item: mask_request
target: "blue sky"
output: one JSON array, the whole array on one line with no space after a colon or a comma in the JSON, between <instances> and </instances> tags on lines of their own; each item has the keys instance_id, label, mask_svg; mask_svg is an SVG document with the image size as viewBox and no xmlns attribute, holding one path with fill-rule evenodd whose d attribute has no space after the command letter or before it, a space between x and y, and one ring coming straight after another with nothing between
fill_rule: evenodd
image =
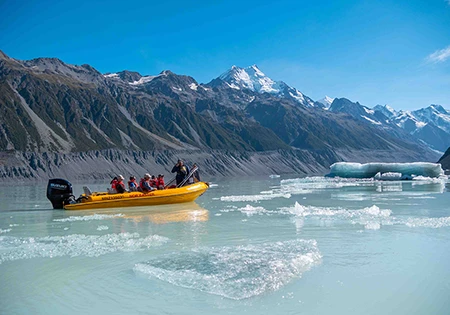
<instances>
[{"instance_id":1,"label":"blue sky","mask_svg":"<svg viewBox=\"0 0 450 315\"><path fill-rule=\"evenodd\" d=\"M336 1L153 1L15 1L0 0L0 49L15 59L30 59L40 57L57 57L70 64L90 64L103 73L120 71L125 69L137 71L144 75L155 74L167 69L179 74L188 74L203 84L218 76L233 65L244 67L255 64L267 75L275 80L282 80L316 100L326 95L333 97L345 97L368 106L387 103L396 109L415 109L435 103L450 108L450 0Z\"/></svg>"}]
</instances>

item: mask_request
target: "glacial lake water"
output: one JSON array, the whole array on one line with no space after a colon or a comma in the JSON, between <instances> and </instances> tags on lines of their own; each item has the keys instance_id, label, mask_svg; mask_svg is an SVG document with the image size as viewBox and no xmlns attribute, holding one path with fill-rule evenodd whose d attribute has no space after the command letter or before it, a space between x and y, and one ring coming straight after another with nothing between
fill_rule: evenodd
<instances>
[{"instance_id":1,"label":"glacial lake water","mask_svg":"<svg viewBox=\"0 0 450 315\"><path fill-rule=\"evenodd\" d=\"M327 179L320 177L298 178L276 177L213 180L210 189L194 203L154 207L77 211L53 210L45 196L46 183L13 187L0 185L0 314L397 314L450 314L450 187L447 180L435 180L382 182L369 180ZM104 190L106 183L89 185L92 190ZM81 194L82 182L73 185L75 194Z\"/></svg>"}]
</instances>

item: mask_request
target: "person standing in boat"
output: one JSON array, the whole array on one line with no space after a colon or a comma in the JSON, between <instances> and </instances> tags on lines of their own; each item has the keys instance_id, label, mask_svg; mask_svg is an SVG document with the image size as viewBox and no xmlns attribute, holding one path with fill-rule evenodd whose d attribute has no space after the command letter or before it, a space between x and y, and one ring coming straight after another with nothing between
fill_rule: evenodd
<instances>
[{"instance_id":1,"label":"person standing in boat","mask_svg":"<svg viewBox=\"0 0 450 315\"><path fill-rule=\"evenodd\" d=\"M183 162L180 158L174 168L173 166L172 173L175 173L176 171L176 182L177 186L182 182L189 173L189 169L188 168Z\"/></svg>"}]
</instances>

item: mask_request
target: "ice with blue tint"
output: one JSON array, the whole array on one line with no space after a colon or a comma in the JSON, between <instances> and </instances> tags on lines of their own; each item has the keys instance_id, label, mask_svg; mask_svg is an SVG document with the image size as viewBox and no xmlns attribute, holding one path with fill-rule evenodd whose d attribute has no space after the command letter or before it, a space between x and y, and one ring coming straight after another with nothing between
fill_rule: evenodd
<instances>
[{"instance_id":1,"label":"ice with blue tint","mask_svg":"<svg viewBox=\"0 0 450 315\"><path fill-rule=\"evenodd\" d=\"M332 177L355 178L372 178L376 176L383 180L383 174L389 173L390 174L397 174L396 179L411 179L417 176L421 176L435 178L444 175L444 172L440 164L436 163L421 162L407 163L368 163L364 164L344 162L338 162L330 166L330 172L327 176ZM393 176L385 176L389 179Z\"/></svg>"}]
</instances>

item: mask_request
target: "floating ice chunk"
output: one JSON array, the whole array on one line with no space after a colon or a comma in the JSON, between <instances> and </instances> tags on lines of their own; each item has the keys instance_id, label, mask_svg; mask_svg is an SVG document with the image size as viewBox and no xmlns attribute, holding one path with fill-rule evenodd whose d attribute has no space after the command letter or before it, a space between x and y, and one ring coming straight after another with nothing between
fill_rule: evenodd
<instances>
[{"instance_id":1,"label":"floating ice chunk","mask_svg":"<svg viewBox=\"0 0 450 315\"><path fill-rule=\"evenodd\" d=\"M312 216L319 217L336 217L348 219L375 219L386 218L391 217L392 211L388 209L381 210L378 206L375 205L361 209L355 210L351 210L340 208L322 207L308 206L304 206L296 202L294 207L285 207L279 208L280 212L286 214L292 214L297 216L306 217Z\"/></svg>"},{"instance_id":2,"label":"floating ice chunk","mask_svg":"<svg viewBox=\"0 0 450 315\"><path fill-rule=\"evenodd\" d=\"M423 162L407 163L369 163L365 164L355 163L339 162L330 166L330 174L327 175L331 177L358 178L373 178L378 173L384 174L385 173L399 173L403 176L415 176L438 177L444 174L440 164Z\"/></svg>"},{"instance_id":3,"label":"floating ice chunk","mask_svg":"<svg viewBox=\"0 0 450 315\"><path fill-rule=\"evenodd\" d=\"M0 234L5 233L7 233L11 231L13 229L3 229L5 230L1 229L0 230Z\"/></svg>"},{"instance_id":4,"label":"floating ice chunk","mask_svg":"<svg viewBox=\"0 0 450 315\"><path fill-rule=\"evenodd\" d=\"M446 175L442 175L436 178L427 177L423 176L417 176L413 178L414 181L419 182L425 182L425 184L427 184L426 182L441 183L445 184L446 180L448 179Z\"/></svg>"},{"instance_id":5,"label":"floating ice chunk","mask_svg":"<svg viewBox=\"0 0 450 315\"><path fill-rule=\"evenodd\" d=\"M295 202L294 208L291 210L289 211L293 214L299 216L303 216L305 213L306 212L306 208L297 202Z\"/></svg>"},{"instance_id":6,"label":"floating ice chunk","mask_svg":"<svg viewBox=\"0 0 450 315\"><path fill-rule=\"evenodd\" d=\"M269 177L273 179L276 178L280 178L280 175L274 174L270 175Z\"/></svg>"},{"instance_id":7,"label":"floating ice chunk","mask_svg":"<svg viewBox=\"0 0 450 315\"><path fill-rule=\"evenodd\" d=\"M250 217L250 216L255 215L269 215L273 214L278 213L277 211L269 210L268 210L263 207L259 206L255 207L250 205L246 205L245 207L239 207L241 208L236 207L225 209L220 210L220 212L222 212L226 213L239 211L244 214Z\"/></svg>"},{"instance_id":8,"label":"floating ice chunk","mask_svg":"<svg viewBox=\"0 0 450 315\"><path fill-rule=\"evenodd\" d=\"M434 228L449 227L450 225L450 217L442 217L438 218L410 218L405 222L406 226L411 227L421 227Z\"/></svg>"},{"instance_id":9,"label":"floating ice chunk","mask_svg":"<svg viewBox=\"0 0 450 315\"><path fill-rule=\"evenodd\" d=\"M101 225L97 227L97 229L98 231L107 230L109 229L109 227L104 225Z\"/></svg>"},{"instance_id":10,"label":"floating ice chunk","mask_svg":"<svg viewBox=\"0 0 450 315\"><path fill-rule=\"evenodd\" d=\"M314 240L292 240L280 242L224 247L201 248L186 252L177 252L154 258L147 262L136 264L134 268L135 273L140 273L151 279L158 279L176 286L193 289L237 300L245 299L272 291L278 290L294 279L301 277L305 271L320 263L321 255Z\"/></svg>"},{"instance_id":11,"label":"floating ice chunk","mask_svg":"<svg viewBox=\"0 0 450 315\"><path fill-rule=\"evenodd\" d=\"M374 179L381 180L393 181L400 180L412 180L412 176L406 175L401 174L403 173L389 172L384 173L378 172L374 177Z\"/></svg>"},{"instance_id":12,"label":"floating ice chunk","mask_svg":"<svg viewBox=\"0 0 450 315\"><path fill-rule=\"evenodd\" d=\"M247 206L237 209L248 216L251 216L255 214L261 214L267 212L267 210L263 207L254 207L250 205L245 205Z\"/></svg>"},{"instance_id":13,"label":"floating ice chunk","mask_svg":"<svg viewBox=\"0 0 450 315\"><path fill-rule=\"evenodd\" d=\"M93 214L95 215L81 216L71 216L67 218L59 219L55 219L52 221L59 222L66 222L83 221L98 220L102 220L111 218L120 217L124 215L122 214L107 215L99 214Z\"/></svg>"},{"instance_id":14,"label":"floating ice chunk","mask_svg":"<svg viewBox=\"0 0 450 315\"><path fill-rule=\"evenodd\" d=\"M159 246L167 242L169 239L165 237L157 235L151 235L143 238L137 233L122 233L118 234L108 234L100 236L92 235L75 234L64 236L26 237L11 237L5 236L0 243L0 264L5 261L10 261L40 257L45 257L49 258L66 256L73 257L81 256L94 257L119 251L126 252L140 251L155 246Z\"/></svg>"},{"instance_id":15,"label":"floating ice chunk","mask_svg":"<svg viewBox=\"0 0 450 315\"><path fill-rule=\"evenodd\" d=\"M365 224L365 229L374 230L379 230L381 226L379 222L369 222Z\"/></svg>"},{"instance_id":16,"label":"floating ice chunk","mask_svg":"<svg viewBox=\"0 0 450 315\"><path fill-rule=\"evenodd\" d=\"M224 196L220 197L220 200L223 201L239 202L240 201L255 202L263 200L270 200L276 198L287 198L287 199L291 197L291 194L275 193L271 193L273 194L252 195L246 195L228 196Z\"/></svg>"}]
</instances>

